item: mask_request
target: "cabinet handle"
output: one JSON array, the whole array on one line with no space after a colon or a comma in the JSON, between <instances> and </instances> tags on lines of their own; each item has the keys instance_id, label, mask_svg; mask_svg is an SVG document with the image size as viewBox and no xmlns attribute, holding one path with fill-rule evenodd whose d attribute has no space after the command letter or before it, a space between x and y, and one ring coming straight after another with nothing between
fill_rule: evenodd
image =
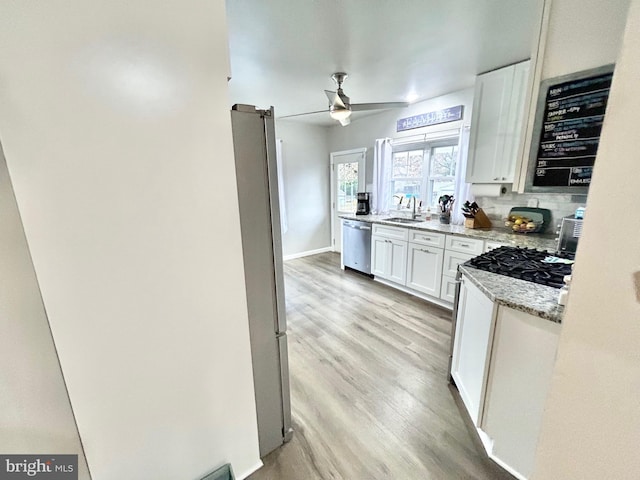
<instances>
[{"instance_id":1,"label":"cabinet handle","mask_svg":"<svg viewBox=\"0 0 640 480\"><path fill-rule=\"evenodd\" d=\"M468 248L471 246L468 244L462 244L461 242L460 246L463 247Z\"/></svg>"},{"instance_id":2,"label":"cabinet handle","mask_svg":"<svg viewBox=\"0 0 640 480\"><path fill-rule=\"evenodd\" d=\"M427 241L431 241L431 237L424 237L423 235L422 239Z\"/></svg>"},{"instance_id":3,"label":"cabinet handle","mask_svg":"<svg viewBox=\"0 0 640 480\"><path fill-rule=\"evenodd\" d=\"M506 177L502 177L502 180L506 180Z\"/></svg>"},{"instance_id":4,"label":"cabinet handle","mask_svg":"<svg viewBox=\"0 0 640 480\"><path fill-rule=\"evenodd\" d=\"M494 180L495 181L497 181L501 179L499 177L495 177Z\"/></svg>"},{"instance_id":5,"label":"cabinet handle","mask_svg":"<svg viewBox=\"0 0 640 480\"><path fill-rule=\"evenodd\" d=\"M427 253L431 253L429 250L425 249L418 249L421 251Z\"/></svg>"}]
</instances>

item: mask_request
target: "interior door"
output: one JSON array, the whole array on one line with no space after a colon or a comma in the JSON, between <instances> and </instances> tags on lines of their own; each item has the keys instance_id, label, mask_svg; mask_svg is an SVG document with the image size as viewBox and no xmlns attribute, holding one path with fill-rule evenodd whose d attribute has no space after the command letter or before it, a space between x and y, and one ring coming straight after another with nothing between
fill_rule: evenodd
<instances>
[{"instance_id":1,"label":"interior door","mask_svg":"<svg viewBox=\"0 0 640 480\"><path fill-rule=\"evenodd\" d=\"M355 214L357 205L357 193L365 191L365 160L366 148L338 152L330 153L331 183L331 224L332 250L338 252L342 252L342 234L339 214Z\"/></svg>"}]
</instances>

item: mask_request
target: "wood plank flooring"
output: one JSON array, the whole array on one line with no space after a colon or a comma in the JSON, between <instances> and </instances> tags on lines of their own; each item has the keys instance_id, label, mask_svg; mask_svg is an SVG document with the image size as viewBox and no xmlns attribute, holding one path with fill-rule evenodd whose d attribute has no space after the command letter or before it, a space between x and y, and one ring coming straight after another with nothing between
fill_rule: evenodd
<instances>
[{"instance_id":1,"label":"wood plank flooring","mask_svg":"<svg viewBox=\"0 0 640 480\"><path fill-rule=\"evenodd\" d=\"M285 270L293 421L295 432L291 441L264 459L265 466L251 476L249 480L277 480L480 479L494 480L511 478L495 466L478 450L463 420L446 381L450 335L450 312L375 282L357 273L340 270L338 254L327 253L285 262Z\"/></svg>"}]
</instances>

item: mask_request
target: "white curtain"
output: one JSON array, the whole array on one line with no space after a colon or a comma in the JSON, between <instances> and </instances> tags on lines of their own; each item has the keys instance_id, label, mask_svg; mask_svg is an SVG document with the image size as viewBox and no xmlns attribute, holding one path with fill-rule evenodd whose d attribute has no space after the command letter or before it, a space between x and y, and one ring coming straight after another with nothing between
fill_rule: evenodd
<instances>
[{"instance_id":1,"label":"white curtain","mask_svg":"<svg viewBox=\"0 0 640 480\"><path fill-rule=\"evenodd\" d=\"M373 183L371 207L372 214L380 214L386 212L388 209L389 190L391 185L392 155L392 146L390 138L385 138L375 140L373 170Z\"/></svg>"},{"instance_id":2,"label":"white curtain","mask_svg":"<svg viewBox=\"0 0 640 480\"><path fill-rule=\"evenodd\" d=\"M279 198L281 229L283 235L287 232L288 228L287 213L286 209L285 194L283 175L282 148L282 139L276 139L276 161L277 175Z\"/></svg>"},{"instance_id":3,"label":"white curtain","mask_svg":"<svg viewBox=\"0 0 640 480\"><path fill-rule=\"evenodd\" d=\"M460 131L458 147L458 154L457 171L454 194L455 202L451 216L451 223L459 225L463 224L465 219L461 210L462 205L467 201L474 202L474 197L470 190L471 184L465 182L465 177L467 165L467 160L470 132L469 126L462 126Z\"/></svg>"}]
</instances>

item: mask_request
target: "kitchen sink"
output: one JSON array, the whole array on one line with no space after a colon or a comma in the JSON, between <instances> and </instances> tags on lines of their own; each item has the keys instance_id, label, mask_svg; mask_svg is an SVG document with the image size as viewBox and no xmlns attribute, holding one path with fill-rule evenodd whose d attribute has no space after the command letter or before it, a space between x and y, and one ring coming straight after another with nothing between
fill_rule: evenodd
<instances>
[{"instance_id":1,"label":"kitchen sink","mask_svg":"<svg viewBox=\"0 0 640 480\"><path fill-rule=\"evenodd\" d=\"M407 223L405 224L420 223L424 221L425 220L419 219L414 219L403 217L390 217L392 218L387 218L383 220L385 221L399 223Z\"/></svg>"}]
</instances>

